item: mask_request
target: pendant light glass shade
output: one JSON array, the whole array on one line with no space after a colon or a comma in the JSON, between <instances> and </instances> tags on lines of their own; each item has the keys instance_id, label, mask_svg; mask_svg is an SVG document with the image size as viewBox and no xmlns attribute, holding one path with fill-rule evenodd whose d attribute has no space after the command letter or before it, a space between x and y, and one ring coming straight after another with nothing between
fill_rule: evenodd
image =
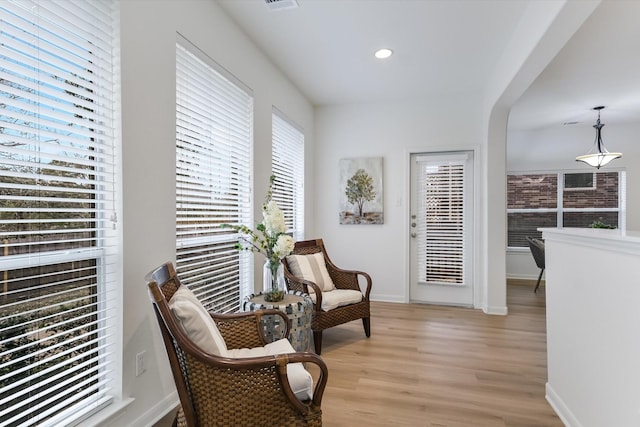
<instances>
[{"instance_id":1,"label":"pendant light glass shade","mask_svg":"<svg viewBox=\"0 0 640 427\"><path fill-rule=\"evenodd\" d=\"M622 156L622 153L614 152L609 152L604 146L601 135L601 130L604 125L600 120L600 110L604 109L604 106L601 106L592 108L598 112L598 118L596 124L593 126L596 130L596 138L593 146L589 153L576 157L576 161L580 161L598 169L613 160Z\"/></svg>"}]
</instances>

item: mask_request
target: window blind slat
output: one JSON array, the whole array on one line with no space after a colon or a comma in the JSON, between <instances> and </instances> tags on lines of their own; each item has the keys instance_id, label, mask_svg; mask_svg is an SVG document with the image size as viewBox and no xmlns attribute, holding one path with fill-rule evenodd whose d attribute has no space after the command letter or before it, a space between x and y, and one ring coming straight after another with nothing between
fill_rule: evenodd
<instances>
[{"instance_id":1,"label":"window blind slat","mask_svg":"<svg viewBox=\"0 0 640 427\"><path fill-rule=\"evenodd\" d=\"M251 224L251 191L252 121L253 99L251 95L224 75L191 44L184 39L176 45L176 234L177 255L176 266L182 282L192 290L208 308L220 312L238 311L243 296L253 288L250 277L251 265L250 253L239 253L234 246L238 238L237 234L218 228L221 223Z\"/></svg>"},{"instance_id":2,"label":"window blind slat","mask_svg":"<svg viewBox=\"0 0 640 427\"><path fill-rule=\"evenodd\" d=\"M304 134L275 108L272 114L272 172L275 178L272 197L283 212L288 230L296 240L302 240L304 236Z\"/></svg>"},{"instance_id":3,"label":"window blind slat","mask_svg":"<svg viewBox=\"0 0 640 427\"><path fill-rule=\"evenodd\" d=\"M417 228L418 250L418 281L429 284L464 284L465 237L464 214L464 176L465 158L456 158L447 156L446 160L427 157L418 157L417 161L419 186L418 191L418 198L422 206L420 211L424 217L420 220Z\"/></svg>"}]
</instances>

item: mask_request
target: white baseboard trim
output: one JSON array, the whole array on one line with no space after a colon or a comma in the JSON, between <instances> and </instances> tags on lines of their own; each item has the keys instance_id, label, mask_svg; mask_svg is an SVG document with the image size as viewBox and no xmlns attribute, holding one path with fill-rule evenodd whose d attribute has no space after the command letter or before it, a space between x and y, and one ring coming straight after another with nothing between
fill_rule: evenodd
<instances>
[{"instance_id":1,"label":"white baseboard trim","mask_svg":"<svg viewBox=\"0 0 640 427\"><path fill-rule=\"evenodd\" d=\"M381 295L379 294L373 295L374 294L370 295L370 301L383 302L401 303L405 303L407 301L405 301L403 296L393 295Z\"/></svg>"},{"instance_id":2,"label":"white baseboard trim","mask_svg":"<svg viewBox=\"0 0 640 427\"><path fill-rule=\"evenodd\" d=\"M179 404L179 398L176 390L174 391L159 402L143 414L131 424L132 426L151 427L171 411L177 408Z\"/></svg>"},{"instance_id":3,"label":"white baseboard trim","mask_svg":"<svg viewBox=\"0 0 640 427\"><path fill-rule=\"evenodd\" d=\"M507 315L508 313L508 309L505 305L501 307L482 307L482 309L485 314L494 315Z\"/></svg>"},{"instance_id":4,"label":"white baseboard trim","mask_svg":"<svg viewBox=\"0 0 640 427\"><path fill-rule=\"evenodd\" d=\"M521 280L526 280L537 281L538 277L538 275L532 275L512 274L507 274L507 281L508 279ZM544 275L543 277L543 281L545 279Z\"/></svg>"},{"instance_id":5,"label":"white baseboard trim","mask_svg":"<svg viewBox=\"0 0 640 427\"><path fill-rule=\"evenodd\" d=\"M571 411L566 405L560 397L553 389L551 385L547 381L546 386L546 399L566 427L583 427Z\"/></svg>"}]
</instances>

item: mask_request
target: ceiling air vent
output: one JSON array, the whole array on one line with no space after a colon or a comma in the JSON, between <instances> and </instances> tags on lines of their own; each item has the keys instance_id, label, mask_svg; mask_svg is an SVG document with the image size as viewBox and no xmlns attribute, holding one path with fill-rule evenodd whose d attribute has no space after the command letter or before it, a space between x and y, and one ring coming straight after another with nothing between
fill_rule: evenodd
<instances>
[{"instance_id":1,"label":"ceiling air vent","mask_svg":"<svg viewBox=\"0 0 640 427\"><path fill-rule=\"evenodd\" d=\"M299 7L297 0L264 0L269 9L274 10L281 10L297 8Z\"/></svg>"}]
</instances>

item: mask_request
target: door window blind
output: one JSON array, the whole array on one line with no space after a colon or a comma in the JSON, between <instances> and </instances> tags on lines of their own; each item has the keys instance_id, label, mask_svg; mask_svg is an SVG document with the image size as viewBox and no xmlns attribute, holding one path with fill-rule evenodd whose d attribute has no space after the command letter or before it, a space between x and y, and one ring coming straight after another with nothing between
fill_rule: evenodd
<instances>
[{"instance_id":1,"label":"door window blind","mask_svg":"<svg viewBox=\"0 0 640 427\"><path fill-rule=\"evenodd\" d=\"M187 41L183 40L177 44L176 97L176 222L177 253L176 266L182 282L192 290L209 310L223 313L238 311L243 297L253 288L251 282L251 252L240 252L235 248L239 235L227 229L217 228L223 223L252 225L251 195L253 96L231 76L225 75L214 62Z\"/></svg>"},{"instance_id":2,"label":"door window blind","mask_svg":"<svg viewBox=\"0 0 640 427\"><path fill-rule=\"evenodd\" d=\"M92 0L77 2L15 0L0 2L0 241L2 248L0 255L0 424L4 426L73 425L110 402L117 382L113 370L120 357L118 317L119 284L118 277L119 242L115 228L116 210L115 171L119 168L115 148L116 78L114 58L117 8L115 2Z\"/></svg>"},{"instance_id":3,"label":"door window blind","mask_svg":"<svg viewBox=\"0 0 640 427\"><path fill-rule=\"evenodd\" d=\"M440 156L418 157L418 196L421 206L417 229L418 247L418 279L420 283L444 285L464 285L465 253L465 211L464 207L465 195L465 170L466 156Z\"/></svg>"},{"instance_id":4,"label":"door window blind","mask_svg":"<svg viewBox=\"0 0 640 427\"><path fill-rule=\"evenodd\" d=\"M288 231L292 233L295 240L302 240L304 236L304 134L294 125L284 118L280 112L274 110L272 117L272 171L275 179L272 197L278 204L284 214Z\"/></svg>"}]
</instances>

